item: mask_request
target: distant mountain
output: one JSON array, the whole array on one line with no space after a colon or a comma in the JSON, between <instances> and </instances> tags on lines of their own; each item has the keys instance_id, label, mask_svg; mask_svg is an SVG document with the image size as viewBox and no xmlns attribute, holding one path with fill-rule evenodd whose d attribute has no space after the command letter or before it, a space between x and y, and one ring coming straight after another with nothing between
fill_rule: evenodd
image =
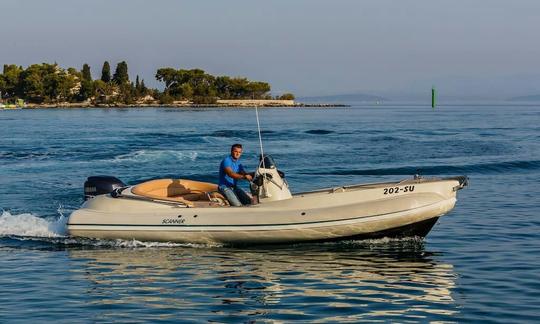
<instances>
[{"instance_id":1,"label":"distant mountain","mask_svg":"<svg viewBox=\"0 0 540 324\"><path fill-rule=\"evenodd\" d=\"M523 96L513 97L507 100L512 101L540 101L540 94L538 95L533 95Z\"/></svg>"},{"instance_id":2,"label":"distant mountain","mask_svg":"<svg viewBox=\"0 0 540 324\"><path fill-rule=\"evenodd\" d=\"M325 102L330 103L330 102L334 103L339 102L368 102L385 101L386 99L382 97L374 95L364 94L342 94L340 95L314 96L310 97L304 97L297 99L301 101L316 102Z\"/></svg>"}]
</instances>

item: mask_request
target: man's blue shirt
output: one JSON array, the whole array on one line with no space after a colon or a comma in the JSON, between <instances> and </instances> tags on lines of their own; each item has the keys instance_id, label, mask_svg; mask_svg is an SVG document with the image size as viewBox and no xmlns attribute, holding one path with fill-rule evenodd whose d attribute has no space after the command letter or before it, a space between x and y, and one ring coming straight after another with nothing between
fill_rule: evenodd
<instances>
[{"instance_id":1,"label":"man's blue shirt","mask_svg":"<svg viewBox=\"0 0 540 324\"><path fill-rule=\"evenodd\" d=\"M236 186L237 180L230 177L225 173L225 168L230 167L233 172L237 173L244 172L244 168L242 164L238 160L234 160L230 155L223 159L220 165L219 174L219 186L224 185L229 187Z\"/></svg>"}]
</instances>

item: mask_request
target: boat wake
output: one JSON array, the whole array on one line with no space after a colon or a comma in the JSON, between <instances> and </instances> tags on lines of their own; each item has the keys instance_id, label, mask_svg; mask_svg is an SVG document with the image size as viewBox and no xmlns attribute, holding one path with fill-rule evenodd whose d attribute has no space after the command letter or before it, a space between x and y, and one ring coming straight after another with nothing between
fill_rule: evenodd
<instances>
[{"instance_id":1,"label":"boat wake","mask_svg":"<svg viewBox=\"0 0 540 324\"><path fill-rule=\"evenodd\" d=\"M68 218L61 214L59 218L53 219L42 218L30 213L26 213L13 215L9 212L4 210L0 216L0 237L11 236L43 238L54 238L66 236L66 224Z\"/></svg>"},{"instance_id":2,"label":"boat wake","mask_svg":"<svg viewBox=\"0 0 540 324\"><path fill-rule=\"evenodd\" d=\"M34 150L28 150L20 149L16 152L9 150L11 151L0 151L0 159L19 161L26 161L30 159L39 161L44 160L51 158L52 154L49 152L37 152Z\"/></svg>"},{"instance_id":3,"label":"boat wake","mask_svg":"<svg viewBox=\"0 0 540 324\"><path fill-rule=\"evenodd\" d=\"M195 161L198 156L198 152L180 152L172 150L139 150L129 153L116 156L111 161L116 163L131 162L151 162L174 161L181 161L186 160Z\"/></svg>"},{"instance_id":4,"label":"boat wake","mask_svg":"<svg viewBox=\"0 0 540 324\"><path fill-rule=\"evenodd\" d=\"M219 244L200 244L160 242L144 242L136 240L107 240L76 238L67 235L67 225L68 217L64 215L59 207L59 217L43 218L30 213L12 214L8 211L3 210L0 216L0 240L12 240L20 242L24 242L43 243L43 245L50 245L70 247L92 248L92 247L115 248L134 248L177 247L187 247L198 248L219 247L224 246Z\"/></svg>"}]
</instances>

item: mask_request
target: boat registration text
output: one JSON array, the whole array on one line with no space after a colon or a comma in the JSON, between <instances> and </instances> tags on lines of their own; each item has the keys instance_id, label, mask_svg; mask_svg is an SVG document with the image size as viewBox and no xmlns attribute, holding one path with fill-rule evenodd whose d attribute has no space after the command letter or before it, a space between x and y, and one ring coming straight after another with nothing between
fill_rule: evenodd
<instances>
[{"instance_id":1,"label":"boat registration text","mask_svg":"<svg viewBox=\"0 0 540 324\"><path fill-rule=\"evenodd\" d=\"M383 191L383 192L385 195L390 194L396 194L402 192L404 193L409 192L413 192L416 186L412 185L411 186L397 187L384 188Z\"/></svg>"}]
</instances>

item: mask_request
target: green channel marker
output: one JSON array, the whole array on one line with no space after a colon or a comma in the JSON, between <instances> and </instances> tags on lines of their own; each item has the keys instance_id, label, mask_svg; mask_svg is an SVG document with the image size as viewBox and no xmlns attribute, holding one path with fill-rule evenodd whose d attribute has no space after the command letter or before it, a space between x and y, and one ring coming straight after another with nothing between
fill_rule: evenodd
<instances>
[{"instance_id":1,"label":"green channel marker","mask_svg":"<svg viewBox=\"0 0 540 324\"><path fill-rule=\"evenodd\" d=\"M432 87L431 91L432 95L431 102L432 108L434 109L436 105L436 91L434 87Z\"/></svg>"}]
</instances>

